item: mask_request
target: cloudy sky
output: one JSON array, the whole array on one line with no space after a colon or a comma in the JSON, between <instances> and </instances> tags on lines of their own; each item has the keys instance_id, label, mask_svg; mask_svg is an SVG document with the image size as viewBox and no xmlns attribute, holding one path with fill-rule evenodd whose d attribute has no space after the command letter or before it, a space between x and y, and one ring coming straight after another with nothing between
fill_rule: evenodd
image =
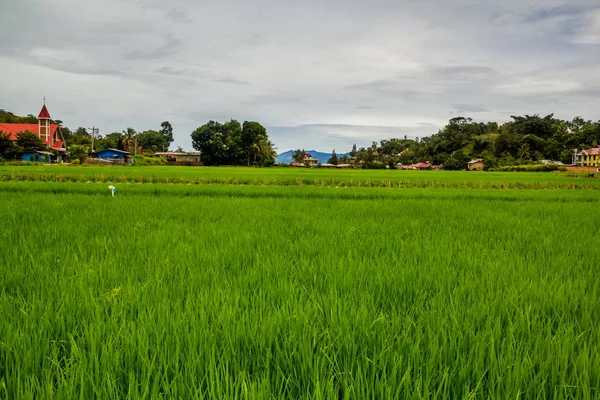
<instances>
[{"instance_id":1,"label":"cloudy sky","mask_svg":"<svg viewBox=\"0 0 600 400\"><path fill-rule=\"evenodd\" d=\"M155 129L166 119L174 125L176 144L191 150L190 132L209 120L256 120L266 126L280 153L293 148L344 151L388 137L432 135L453 116L469 116L476 120L506 121L514 114L552 114L565 119L580 115L587 119L600 120L600 2L596 0L254 0L51 0L0 0L0 107L19 114L38 113L44 95L51 114L71 128L96 126L105 134L131 126L138 130Z\"/></svg>"}]
</instances>

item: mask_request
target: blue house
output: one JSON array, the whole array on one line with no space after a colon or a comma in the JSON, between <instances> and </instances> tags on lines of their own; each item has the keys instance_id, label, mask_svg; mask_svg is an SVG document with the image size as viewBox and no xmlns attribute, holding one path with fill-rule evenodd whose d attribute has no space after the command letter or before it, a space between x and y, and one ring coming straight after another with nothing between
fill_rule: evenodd
<instances>
[{"instance_id":1,"label":"blue house","mask_svg":"<svg viewBox=\"0 0 600 400\"><path fill-rule=\"evenodd\" d=\"M130 163L129 162L131 158L129 152L117 149L111 148L107 148L96 152L98 158L102 159L109 160L126 163Z\"/></svg>"},{"instance_id":2,"label":"blue house","mask_svg":"<svg viewBox=\"0 0 600 400\"><path fill-rule=\"evenodd\" d=\"M43 162L50 163L53 155L54 154L49 152L43 151L33 151L35 152L30 152L23 154L22 159L23 161L30 162Z\"/></svg>"}]
</instances>

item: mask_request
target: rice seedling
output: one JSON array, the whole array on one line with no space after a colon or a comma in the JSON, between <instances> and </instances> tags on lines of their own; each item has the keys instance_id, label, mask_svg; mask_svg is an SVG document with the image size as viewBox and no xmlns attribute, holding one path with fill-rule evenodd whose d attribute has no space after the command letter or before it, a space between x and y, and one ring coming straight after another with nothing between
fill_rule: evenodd
<instances>
[{"instance_id":1,"label":"rice seedling","mask_svg":"<svg viewBox=\"0 0 600 400\"><path fill-rule=\"evenodd\" d=\"M38 166L14 166L0 165L0 181L38 181L71 182L84 181L93 182L104 181L124 183L129 182L193 184L230 184L292 186L324 186L410 188L417 187L479 189L510 189L514 188L527 189L600 189L600 179L584 175L556 172L486 172L448 171L368 170L355 169L347 170L280 168L210 167L153 166Z\"/></svg>"},{"instance_id":2,"label":"rice seedling","mask_svg":"<svg viewBox=\"0 0 600 400\"><path fill-rule=\"evenodd\" d=\"M116 183L106 174L105 183L0 181L0 274L0 398L158 398L421 399L596 398L600 389L600 289L597 209L600 201L595 191L439 188L421 187L406 189L302 186L187 185L173 185ZM119 187L114 199L106 189L110 183Z\"/></svg>"}]
</instances>

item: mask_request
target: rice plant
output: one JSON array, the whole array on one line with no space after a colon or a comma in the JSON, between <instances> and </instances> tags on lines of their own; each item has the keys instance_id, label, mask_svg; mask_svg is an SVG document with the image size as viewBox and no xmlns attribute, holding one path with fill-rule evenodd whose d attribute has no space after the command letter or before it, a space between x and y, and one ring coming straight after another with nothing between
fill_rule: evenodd
<instances>
[{"instance_id":1,"label":"rice plant","mask_svg":"<svg viewBox=\"0 0 600 400\"><path fill-rule=\"evenodd\" d=\"M600 291L597 211L600 201L595 191L476 190L421 188L401 190L307 186L176 185L120 184L113 199L105 183L0 182L0 273L0 399L64 398L373 399L511 399L592 399L600 389Z\"/></svg>"}]
</instances>

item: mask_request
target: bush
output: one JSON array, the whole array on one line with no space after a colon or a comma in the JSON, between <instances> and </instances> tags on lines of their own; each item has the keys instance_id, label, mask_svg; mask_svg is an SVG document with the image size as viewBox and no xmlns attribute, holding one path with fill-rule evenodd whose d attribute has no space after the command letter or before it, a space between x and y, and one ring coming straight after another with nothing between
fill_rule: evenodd
<instances>
[{"instance_id":1,"label":"bush","mask_svg":"<svg viewBox=\"0 0 600 400\"><path fill-rule=\"evenodd\" d=\"M163 157L147 157L139 155L133 157L133 164L142 166L151 165L167 165L168 161Z\"/></svg>"},{"instance_id":2,"label":"bush","mask_svg":"<svg viewBox=\"0 0 600 400\"><path fill-rule=\"evenodd\" d=\"M71 159L71 164L79 165L81 163L79 159L73 159L72 161Z\"/></svg>"},{"instance_id":3,"label":"bush","mask_svg":"<svg viewBox=\"0 0 600 400\"><path fill-rule=\"evenodd\" d=\"M37 162L23 161L3 161L5 162L0 162L1 165L14 166L29 166L33 167L38 166L42 166L42 163Z\"/></svg>"},{"instance_id":4,"label":"bush","mask_svg":"<svg viewBox=\"0 0 600 400\"><path fill-rule=\"evenodd\" d=\"M362 169L386 169L386 164L379 162L367 162L362 165Z\"/></svg>"},{"instance_id":5,"label":"bush","mask_svg":"<svg viewBox=\"0 0 600 400\"><path fill-rule=\"evenodd\" d=\"M566 168L553 164L528 164L524 165L503 166L498 168L492 169L493 171L510 172L550 172L560 170L566 170Z\"/></svg>"},{"instance_id":6,"label":"bush","mask_svg":"<svg viewBox=\"0 0 600 400\"><path fill-rule=\"evenodd\" d=\"M75 144L69 146L69 156L72 160L72 163L74 160L78 160L81 162L85 162L86 159L89 152L89 150L88 146L84 145L75 145Z\"/></svg>"}]
</instances>

